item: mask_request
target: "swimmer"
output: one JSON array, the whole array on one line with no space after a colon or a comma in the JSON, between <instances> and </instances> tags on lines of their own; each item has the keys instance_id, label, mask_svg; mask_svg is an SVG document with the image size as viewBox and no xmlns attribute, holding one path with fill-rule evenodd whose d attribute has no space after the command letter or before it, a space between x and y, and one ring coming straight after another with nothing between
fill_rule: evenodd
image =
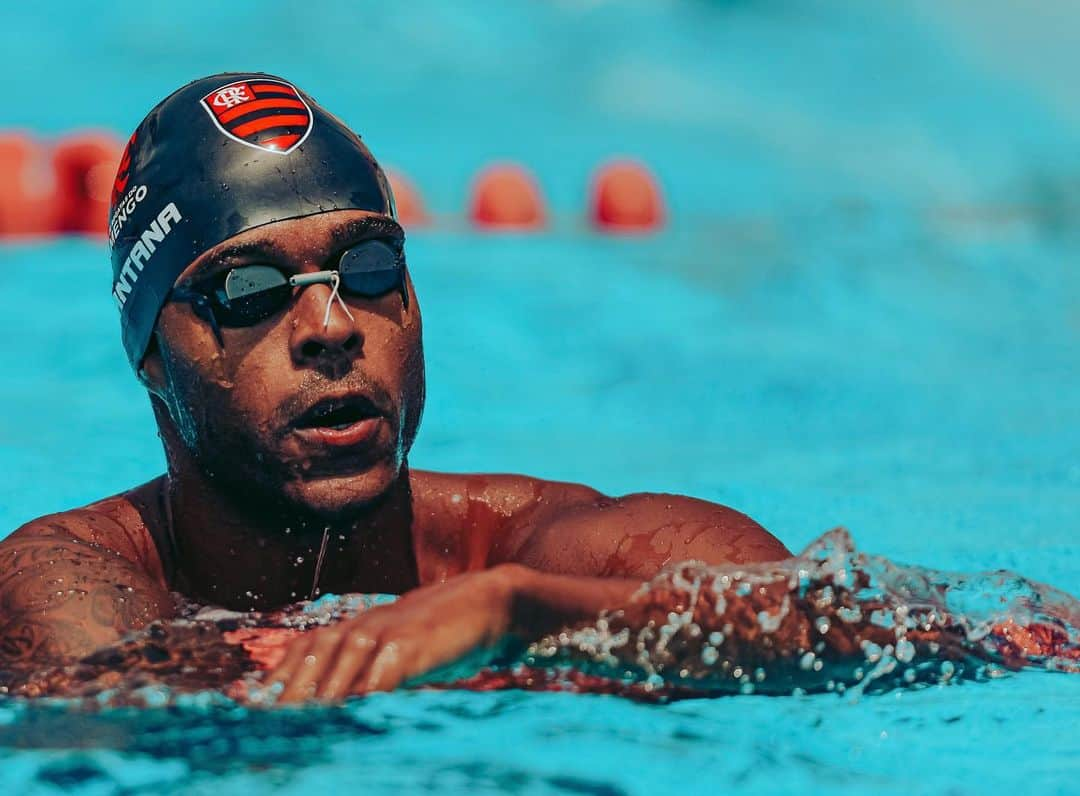
<instances>
[{"instance_id":1,"label":"swimmer","mask_svg":"<svg viewBox=\"0 0 1080 796\"><path fill-rule=\"evenodd\" d=\"M426 392L420 313L388 181L361 139L292 83L270 75L245 73L210 76L179 88L151 111L129 140L114 187L109 230L114 286L126 356L150 399L166 455L167 473L120 495L31 521L0 542L0 668L70 662L176 611L175 597L237 610L271 610L325 593L390 593L403 598L294 640L270 677L283 686L282 700L329 699L388 689L510 637L528 641L626 604L635 590L667 564L691 559L711 564L767 562L790 556L785 546L747 516L722 505L669 494L606 495L586 486L515 475L466 475L410 469L407 458L419 427Z\"/></svg>"}]
</instances>

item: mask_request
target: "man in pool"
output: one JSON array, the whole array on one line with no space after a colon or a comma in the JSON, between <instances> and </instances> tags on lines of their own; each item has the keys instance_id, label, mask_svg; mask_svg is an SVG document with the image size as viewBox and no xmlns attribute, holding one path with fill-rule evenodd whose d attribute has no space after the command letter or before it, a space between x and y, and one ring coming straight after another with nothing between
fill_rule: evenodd
<instances>
[{"instance_id":1,"label":"man in pool","mask_svg":"<svg viewBox=\"0 0 1080 796\"><path fill-rule=\"evenodd\" d=\"M172 591L193 601L238 609L271 609L322 593L378 592L405 595L397 601L293 641L273 678L284 684L283 699L334 698L393 687L511 634L527 640L626 603L636 588L668 563L691 559L714 563L776 560L790 555L783 545L749 518L727 507L681 496L646 493L611 498L585 486L514 475L466 475L418 471L407 465L424 404L425 382L420 309L404 260L404 237L384 174L356 135L289 82L263 74L225 74L198 80L176 91L150 112L129 141L116 179L110 228L114 283L126 353L153 406L169 472L118 496L32 521L0 543L0 667L70 661L176 611Z\"/></svg>"}]
</instances>

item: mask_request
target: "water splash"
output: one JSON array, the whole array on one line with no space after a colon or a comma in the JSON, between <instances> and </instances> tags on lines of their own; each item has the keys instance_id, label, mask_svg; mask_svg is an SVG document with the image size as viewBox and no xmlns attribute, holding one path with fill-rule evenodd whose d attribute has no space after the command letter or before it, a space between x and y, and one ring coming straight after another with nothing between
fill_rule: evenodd
<instances>
[{"instance_id":1,"label":"water splash","mask_svg":"<svg viewBox=\"0 0 1080 796\"><path fill-rule=\"evenodd\" d=\"M654 692L665 696L746 693L784 694L829 691L862 693L959 679L992 679L1018 669L1035 667L1053 671L1080 672L1080 600L1007 571L969 575L895 564L887 559L859 552L847 531L838 528L817 539L798 556L782 562L736 567L684 562L665 569L636 593L629 607L600 617L596 622L549 637L531 645L514 680L529 679L545 688L557 685L560 671L569 688L577 688L582 675L618 682L642 696Z\"/></svg>"},{"instance_id":2,"label":"water splash","mask_svg":"<svg viewBox=\"0 0 1080 796\"><path fill-rule=\"evenodd\" d=\"M820 537L797 557L767 564L714 566L689 561L668 567L638 590L627 607L537 641L490 669L455 667L440 687L590 691L652 699L731 694L795 694L824 691L859 694L967 679L993 679L1022 668L1080 672L1080 600L1007 571L969 575L901 565L857 550L847 532L839 528ZM184 603L180 619L157 623L70 666L0 674L2 692L21 697L60 697L104 705L212 704L224 700L264 706L273 701L260 678L281 659L288 643L299 634L394 599L388 596L328 595L274 612L248 614Z\"/></svg>"}]
</instances>

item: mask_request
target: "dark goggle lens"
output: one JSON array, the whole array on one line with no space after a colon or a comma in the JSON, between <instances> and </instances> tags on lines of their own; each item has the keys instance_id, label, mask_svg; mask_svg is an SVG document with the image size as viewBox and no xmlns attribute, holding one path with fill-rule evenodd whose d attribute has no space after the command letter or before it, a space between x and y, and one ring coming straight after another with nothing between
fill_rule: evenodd
<instances>
[{"instance_id":1,"label":"dark goggle lens","mask_svg":"<svg viewBox=\"0 0 1080 796\"><path fill-rule=\"evenodd\" d=\"M236 267L229 271L222 286L216 290L216 314L223 326L247 326L255 324L274 313L286 302L291 292L287 277L274 267L261 265Z\"/></svg>"},{"instance_id":2,"label":"dark goggle lens","mask_svg":"<svg viewBox=\"0 0 1080 796\"><path fill-rule=\"evenodd\" d=\"M365 297L377 297L401 286L403 270L399 253L389 245L381 241L366 241L347 250L341 257L338 269L340 274L343 289L350 293Z\"/></svg>"},{"instance_id":3,"label":"dark goggle lens","mask_svg":"<svg viewBox=\"0 0 1080 796\"><path fill-rule=\"evenodd\" d=\"M210 300L216 322L223 326L236 327L250 326L260 322L281 309L287 302L292 292L292 287L287 276L275 267L267 265L250 265L233 268L205 294ZM403 265L399 252L383 241L365 241L345 251L340 259L338 268L342 290L347 293L368 298L380 296L392 290L402 288L403 300L407 298L403 286Z\"/></svg>"}]
</instances>

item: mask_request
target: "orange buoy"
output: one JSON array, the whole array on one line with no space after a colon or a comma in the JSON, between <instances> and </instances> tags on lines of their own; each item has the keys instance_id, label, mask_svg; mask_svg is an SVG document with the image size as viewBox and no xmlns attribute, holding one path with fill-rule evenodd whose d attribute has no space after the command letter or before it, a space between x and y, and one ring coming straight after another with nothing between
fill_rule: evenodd
<instances>
[{"instance_id":1,"label":"orange buoy","mask_svg":"<svg viewBox=\"0 0 1080 796\"><path fill-rule=\"evenodd\" d=\"M619 160L607 163L598 170L593 178L589 210L590 221L596 226L608 231L642 232L655 230L663 224L664 218L663 202L656 179L645 166L634 161Z\"/></svg>"},{"instance_id":2,"label":"orange buoy","mask_svg":"<svg viewBox=\"0 0 1080 796\"><path fill-rule=\"evenodd\" d=\"M537 183L530 173L520 165L509 163L491 165L479 174L472 187L469 215L472 222L481 227L508 229L535 229L543 227L546 221L546 213L543 200Z\"/></svg>"},{"instance_id":3,"label":"orange buoy","mask_svg":"<svg viewBox=\"0 0 1080 796\"><path fill-rule=\"evenodd\" d=\"M387 176L395 202L398 221L404 226L420 226L428 223L430 219L426 212L420 196L412 183L402 174L395 170L386 170Z\"/></svg>"},{"instance_id":4,"label":"orange buoy","mask_svg":"<svg viewBox=\"0 0 1080 796\"><path fill-rule=\"evenodd\" d=\"M116 137L106 133L86 132L65 137L54 148L53 157L62 209L60 227L62 231L105 235L108 227L108 212L113 183L123 146Z\"/></svg>"},{"instance_id":5,"label":"orange buoy","mask_svg":"<svg viewBox=\"0 0 1080 796\"><path fill-rule=\"evenodd\" d=\"M57 232L61 208L57 199L57 181L47 148L25 133L12 132L0 134L0 237L17 237L47 235Z\"/></svg>"}]
</instances>

